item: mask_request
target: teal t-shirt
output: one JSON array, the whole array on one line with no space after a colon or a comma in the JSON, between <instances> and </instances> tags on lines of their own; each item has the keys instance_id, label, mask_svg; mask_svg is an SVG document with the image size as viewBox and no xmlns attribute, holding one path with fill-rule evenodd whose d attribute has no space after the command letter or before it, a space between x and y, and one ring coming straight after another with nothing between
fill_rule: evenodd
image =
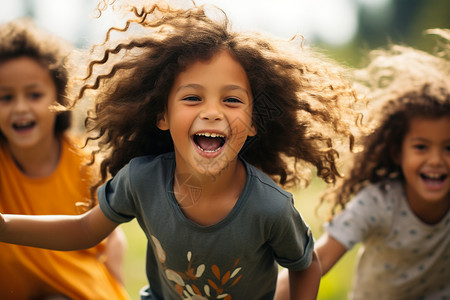
<instances>
[{"instance_id":1,"label":"teal t-shirt","mask_svg":"<svg viewBox=\"0 0 450 300\"><path fill-rule=\"evenodd\" d=\"M99 188L98 195L100 207L105 215L114 222L120 223L131 221L135 217L148 238L147 261L147 275L150 287L147 291L149 299L273 299L278 271L277 261L281 266L294 270L302 270L310 266L314 244L311 232L294 206L292 195L279 187L273 180L257 169L244 161L247 174L247 180L242 193L230 213L222 221L210 226L201 226L185 217L174 196L173 183L175 164L175 153L167 153L156 157L146 156L133 159L112 179ZM201 187L192 186L192 193L201 193Z\"/></svg>"}]
</instances>

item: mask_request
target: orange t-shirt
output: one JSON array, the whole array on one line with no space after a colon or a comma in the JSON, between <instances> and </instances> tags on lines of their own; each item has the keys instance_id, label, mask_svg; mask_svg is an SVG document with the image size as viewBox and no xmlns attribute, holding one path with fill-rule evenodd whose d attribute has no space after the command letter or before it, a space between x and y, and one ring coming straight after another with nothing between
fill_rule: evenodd
<instances>
[{"instance_id":1,"label":"orange t-shirt","mask_svg":"<svg viewBox=\"0 0 450 300\"><path fill-rule=\"evenodd\" d=\"M29 247L0 243L0 299L39 299L46 295L63 294L73 299L129 299L125 289L108 271L101 259L101 255L104 248L102 244L86 250L76 251L53 251ZM86 205L80 207L80 203L90 204L90 190L91 178L88 167L84 166L86 155L64 138L63 140L60 161L55 171L50 176L43 178L29 178L18 169L6 147L0 145L0 212L6 214L19 214L36 215L61 214L70 215L79 214L86 211Z\"/></svg>"}]
</instances>

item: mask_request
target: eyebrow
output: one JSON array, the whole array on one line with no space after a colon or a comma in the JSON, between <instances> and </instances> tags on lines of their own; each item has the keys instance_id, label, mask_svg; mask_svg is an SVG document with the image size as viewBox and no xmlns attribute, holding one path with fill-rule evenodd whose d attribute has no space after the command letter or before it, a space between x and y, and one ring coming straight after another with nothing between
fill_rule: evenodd
<instances>
[{"instance_id":1,"label":"eyebrow","mask_svg":"<svg viewBox=\"0 0 450 300\"><path fill-rule=\"evenodd\" d=\"M230 91L234 90L238 90L243 91L246 95L250 97L250 94L248 90L238 85L235 85L231 84L223 87L222 90ZM203 85L193 83L191 84L189 84L181 86L177 88L176 92L178 92L183 89L188 88L201 89L205 89Z\"/></svg>"},{"instance_id":2,"label":"eyebrow","mask_svg":"<svg viewBox=\"0 0 450 300\"><path fill-rule=\"evenodd\" d=\"M24 87L26 89L32 89L41 87L42 86L38 83L34 83L30 84ZM12 90L15 88L10 88L12 87L5 85L7 86L1 86L0 84L0 90Z\"/></svg>"},{"instance_id":3,"label":"eyebrow","mask_svg":"<svg viewBox=\"0 0 450 300\"><path fill-rule=\"evenodd\" d=\"M411 137L411 142L430 142L430 140L428 138L424 137L413 137L412 139ZM450 139L448 139L441 142L444 143L444 144L450 142Z\"/></svg>"}]
</instances>

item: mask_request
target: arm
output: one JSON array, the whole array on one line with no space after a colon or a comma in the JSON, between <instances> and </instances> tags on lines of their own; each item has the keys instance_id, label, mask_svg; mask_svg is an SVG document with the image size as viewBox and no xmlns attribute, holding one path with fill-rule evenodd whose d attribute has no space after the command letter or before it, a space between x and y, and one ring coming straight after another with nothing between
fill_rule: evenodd
<instances>
[{"instance_id":1,"label":"arm","mask_svg":"<svg viewBox=\"0 0 450 300\"><path fill-rule=\"evenodd\" d=\"M321 270L321 276L325 275L344 254L346 253L347 249L341 244L327 233L324 233L319 239L316 244L315 251L317 254L317 259L314 255L312 264L316 262L319 263ZM294 288L292 280L296 275L292 271L288 271L284 268L279 275L275 297L275 300L289 300L289 295L293 293L293 288ZM297 298L290 298L293 299L304 299L297 295ZM305 288L308 289L308 286Z\"/></svg>"},{"instance_id":2,"label":"arm","mask_svg":"<svg viewBox=\"0 0 450 300\"><path fill-rule=\"evenodd\" d=\"M106 257L105 265L109 271L120 283L124 284L123 275L123 265L127 243L126 237L122 229L118 227L111 234L107 239L104 253Z\"/></svg>"},{"instance_id":3,"label":"arm","mask_svg":"<svg viewBox=\"0 0 450 300\"><path fill-rule=\"evenodd\" d=\"M330 235L328 233L324 233L319 239L316 244L315 249L317 253L322 271L322 276L326 274L336 263L346 252L348 250L344 246Z\"/></svg>"},{"instance_id":4,"label":"arm","mask_svg":"<svg viewBox=\"0 0 450 300\"><path fill-rule=\"evenodd\" d=\"M290 300L316 299L319 287L321 275L320 266L317 256L313 251L312 261L310 265L307 269L300 271L295 271L289 270Z\"/></svg>"},{"instance_id":5,"label":"arm","mask_svg":"<svg viewBox=\"0 0 450 300\"><path fill-rule=\"evenodd\" d=\"M82 215L72 216L46 216L12 215L3 215L0 219L0 242L43 248L54 250L76 250L88 248L94 246L100 242L113 231L117 224L107 219L101 210L98 205Z\"/></svg>"}]
</instances>

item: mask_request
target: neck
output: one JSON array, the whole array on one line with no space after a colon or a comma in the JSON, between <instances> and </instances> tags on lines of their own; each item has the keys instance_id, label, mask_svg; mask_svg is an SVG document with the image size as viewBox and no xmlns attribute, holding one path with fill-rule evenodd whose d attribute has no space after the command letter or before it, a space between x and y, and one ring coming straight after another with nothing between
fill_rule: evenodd
<instances>
[{"instance_id":1,"label":"neck","mask_svg":"<svg viewBox=\"0 0 450 300\"><path fill-rule=\"evenodd\" d=\"M225 218L233 208L240 196L245 185L247 176L244 165L241 161L237 160L230 164L227 168L215 176L200 176L188 173L179 174L175 170L175 177L173 189L175 194L176 199L185 216L200 225L211 225L216 223Z\"/></svg>"},{"instance_id":2,"label":"neck","mask_svg":"<svg viewBox=\"0 0 450 300\"><path fill-rule=\"evenodd\" d=\"M216 174L201 174L190 172L175 170L175 179L174 190L183 191L187 191L192 188L198 189L202 195L212 200L216 197L212 197L230 190L230 187L234 187L238 183L242 182L245 186L245 179L246 177L245 168L242 162L237 158L228 164L228 166Z\"/></svg>"},{"instance_id":3,"label":"neck","mask_svg":"<svg viewBox=\"0 0 450 300\"><path fill-rule=\"evenodd\" d=\"M426 223L431 225L439 223L446 215L450 208L450 201L443 201L438 203L426 204L410 203L411 208L419 219Z\"/></svg>"},{"instance_id":4,"label":"neck","mask_svg":"<svg viewBox=\"0 0 450 300\"><path fill-rule=\"evenodd\" d=\"M52 174L58 165L61 149L60 141L54 135L52 138L36 146L27 148L20 147L16 147L9 145L9 148L13 159L18 168L26 175L30 177L44 177Z\"/></svg>"}]
</instances>

